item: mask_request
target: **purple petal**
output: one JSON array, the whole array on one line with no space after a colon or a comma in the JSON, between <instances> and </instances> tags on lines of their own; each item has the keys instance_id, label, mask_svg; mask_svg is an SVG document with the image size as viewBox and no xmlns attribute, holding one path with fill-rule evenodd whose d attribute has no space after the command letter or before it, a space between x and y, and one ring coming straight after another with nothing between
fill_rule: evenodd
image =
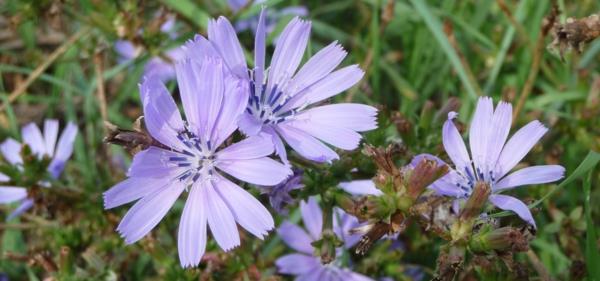
<instances>
[{"instance_id":1,"label":"purple petal","mask_svg":"<svg viewBox=\"0 0 600 281\"><path fill-rule=\"evenodd\" d=\"M203 204L206 206L208 221L212 235L223 251L228 251L240 245L240 239L236 223L234 217L229 208L218 193L214 189L213 184L209 181L204 181L201 188L202 192Z\"/></svg>"},{"instance_id":2,"label":"purple petal","mask_svg":"<svg viewBox=\"0 0 600 281\"><path fill-rule=\"evenodd\" d=\"M254 81L264 81L265 58L266 46L266 35L265 24L267 13L266 8L262 7L256 31L255 39L254 54L255 54ZM262 83L255 83L255 90L257 93L261 91Z\"/></svg>"},{"instance_id":3,"label":"purple petal","mask_svg":"<svg viewBox=\"0 0 600 281\"><path fill-rule=\"evenodd\" d=\"M138 52L135 47L130 41L123 40L119 40L115 42L114 47L115 50L120 57L119 59L119 63L124 63L129 60L136 58L138 56Z\"/></svg>"},{"instance_id":4,"label":"purple petal","mask_svg":"<svg viewBox=\"0 0 600 281\"><path fill-rule=\"evenodd\" d=\"M500 178L510 171L514 167L519 163L548 130L545 126L536 120L529 123L516 132L508 141L501 152L497 165L496 178Z\"/></svg>"},{"instance_id":5,"label":"purple petal","mask_svg":"<svg viewBox=\"0 0 600 281\"><path fill-rule=\"evenodd\" d=\"M470 159L464 142L458 130L454 124L453 120L456 115L453 111L448 114L448 120L444 124L442 134L442 139L445 150L448 155L452 161L455 165L456 169L464 172L466 168L467 173L473 174L473 171Z\"/></svg>"},{"instance_id":6,"label":"purple petal","mask_svg":"<svg viewBox=\"0 0 600 281\"><path fill-rule=\"evenodd\" d=\"M166 33L172 36L175 30L176 19L175 16L171 15L169 15L168 14L167 19L160 27L160 31L164 33Z\"/></svg>"},{"instance_id":7,"label":"purple petal","mask_svg":"<svg viewBox=\"0 0 600 281\"><path fill-rule=\"evenodd\" d=\"M451 169L446 175L439 179L430 186L430 189L434 190L438 195L448 196L458 198L468 196L468 193L457 186L457 182L464 186L468 186L467 180L456 172L455 170Z\"/></svg>"},{"instance_id":8,"label":"purple petal","mask_svg":"<svg viewBox=\"0 0 600 281\"><path fill-rule=\"evenodd\" d=\"M125 240L126 244L132 244L144 237L148 233L160 222L185 188L185 185L175 180L171 185L162 188L144 197L135 204L127 213L116 229Z\"/></svg>"},{"instance_id":9,"label":"purple petal","mask_svg":"<svg viewBox=\"0 0 600 281\"><path fill-rule=\"evenodd\" d=\"M297 93L312 85L333 71L342 61L347 54L347 52L336 41L322 49L306 62L294 77L288 89L292 93Z\"/></svg>"},{"instance_id":10,"label":"purple petal","mask_svg":"<svg viewBox=\"0 0 600 281\"><path fill-rule=\"evenodd\" d=\"M174 48L162 53L168 59L158 56L152 58L146 65L144 71L144 75L146 78L150 78L158 80L163 82L167 82L176 78L176 72L174 63L182 59L186 56L185 50L181 48Z\"/></svg>"},{"instance_id":11,"label":"purple petal","mask_svg":"<svg viewBox=\"0 0 600 281\"><path fill-rule=\"evenodd\" d=\"M180 263L183 267L192 267L198 265L205 251L207 238L207 213L211 210L207 210L204 203L202 190L203 186L197 181L192 187L185 204L181 218L178 234L178 251Z\"/></svg>"},{"instance_id":12,"label":"purple petal","mask_svg":"<svg viewBox=\"0 0 600 281\"><path fill-rule=\"evenodd\" d=\"M316 103L338 94L348 89L361 80L365 72L359 68L358 65L351 65L332 72L322 79L310 86L306 88L301 92L296 94L282 109L282 111L289 110L309 104Z\"/></svg>"},{"instance_id":13,"label":"purple petal","mask_svg":"<svg viewBox=\"0 0 600 281\"><path fill-rule=\"evenodd\" d=\"M5 182L10 181L10 178L6 175L5 174L0 172L0 182Z\"/></svg>"},{"instance_id":14,"label":"purple petal","mask_svg":"<svg viewBox=\"0 0 600 281\"><path fill-rule=\"evenodd\" d=\"M242 160L253 159L267 156L273 153L274 149L270 136L264 136L255 136L247 138L239 142L233 144L223 149L216 154L217 160Z\"/></svg>"},{"instance_id":15,"label":"purple petal","mask_svg":"<svg viewBox=\"0 0 600 281\"><path fill-rule=\"evenodd\" d=\"M48 169L54 178L58 178L58 177L64 168L64 165L69 158L71 157L73 150L74 143L78 132L77 126L72 122L68 122L67 126L63 131L58 141L56 150L53 158L51 162L48 167Z\"/></svg>"},{"instance_id":16,"label":"purple petal","mask_svg":"<svg viewBox=\"0 0 600 281\"><path fill-rule=\"evenodd\" d=\"M135 178L128 178L110 188L110 189L103 194L104 202L104 208L109 209L120 206L139 199L155 192L170 183L171 179L167 177L157 178Z\"/></svg>"},{"instance_id":17,"label":"purple petal","mask_svg":"<svg viewBox=\"0 0 600 281\"><path fill-rule=\"evenodd\" d=\"M359 132L368 131L377 128L377 109L373 107L361 104L345 103L340 104L336 104L320 106L307 110L297 115L295 120L309 120L313 122L332 127L339 127L348 129Z\"/></svg>"},{"instance_id":18,"label":"purple petal","mask_svg":"<svg viewBox=\"0 0 600 281\"><path fill-rule=\"evenodd\" d=\"M147 149L138 153L134 157L128 172L128 177L140 177L159 178L164 177L172 173L178 167L170 166L168 160L171 157L177 157L181 155L174 152L151 146Z\"/></svg>"},{"instance_id":19,"label":"purple petal","mask_svg":"<svg viewBox=\"0 0 600 281\"><path fill-rule=\"evenodd\" d=\"M307 229L314 240L320 239L323 226L323 216L322 211L317 202L315 196L308 197L308 202L302 201L300 203L300 209L304 224Z\"/></svg>"},{"instance_id":20,"label":"purple petal","mask_svg":"<svg viewBox=\"0 0 600 281\"><path fill-rule=\"evenodd\" d=\"M245 6L248 1L249 0L227 0L227 2L231 10L235 12L239 10L240 9Z\"/></svg>"},{"instance_id":21,"label":"purple petal","mask_svg":"<svg viewBox=\"0 0 600 281\"><path fill-rule=\"evenodd\" d=\"M196 135L201 136L207 136L211 131L220 110L223 97L223 71L221 63L213 59L207 59L201 63L190 60L182 60L176 64L177 80L185 113L186 119Z\"/></svg>"},{"instance_id":22,"label":"purple petal","mask_svg":"<svg viewBox=\"0 0 600 281\"><path fill-rule=\"evenodd\" d=\"M277 131L286 142L297 152L302 156L308 159L318 162L330 162L333 160L339 159L339 156L331 149L310 135L298 129L288 126L284 123L280 123L277 128Z\"/></svg>"},{"instance_id":23,"label":"purple petal","mask_svg":"<svg viewBox=\"0 0 600 281\"><path fill-rule=\"evenodd\" d=\"M287 158L287 154L285 146L281 138L275 131L272 127L265 127L263 132L271 136L271 139L273 143L276 155L278 155L283 163L287 166L291 166Z\"/></svg>"},{"instance_id":24,"label":"purple petal","mask_svg":"<svg viewBox=\"0 0 600 281\"><path fill-rule=\"evenodd\" d=\"M311 120L293 120L286 122L286 125L307 133L333 146L346 150L352 150L357 148L362 137L361 135L352 130L337 126L325 125L318 122L314 122Z\"/></svg>"},{"instance_id":25,"label":"purple petal","mask_svg":"<svg viewBox=\"0 0 600 281\"><path fill-rule=\"evenodd\" d=\"M261 130L263 127L263 123L258 119L252 115L246 112L241 115L238 125L240 129L244 134L248 136L252 136L258 134Z\"/></svg>"},{"instance_id":26,"label":"purple petal","mask_svg":"<svg viewBox=\"0 0 600 281\"><path fill-rule=\"evenodd\" d=\"M152 137L164 145L176 148L182 150L186 148L177 137L178 133L184 129L184 124L178 109L171 95L162 82L156 79L149 79L145 78L140 85L140 94L143 105L144 115L144 119L147 129Z\"/></svg>"},{"instance_id":27,"label":"purple petal","mask_svg":"<svg viewBox=\"0 0 600 281\"><path fill-rule=\"evenodd\" d=\"M27 191L26 189L22 187L6 186L1 186L0 189L0 204L5 204L10 203L21 200L27 197Z\"/></svg>"},{"instance_id":28,"label":"purple petal","mask_svg":"<svg viewBox=\"0 0 600 281\"><path fill-rule=\"evenodd\" d=\"M256 198L240 187L223 177L219 176L219 180L215 183L217 186L216 190L232 212L235 219L244 229L261 239L268 235L268 232L274 228L274 222L272 216L268 211Z\"/></svg>"},{"instance_id":29,"label":"purple petal","mask_svg":"<svg viewBox=\"0 0 600 281\"><path fill-rule=\"evenodd\" d=\"M285 82L292 77L300 63L307 45L310 32L311 24L310 22L304 21L296 17L289 23L282 32L276 45L268 76L267 89L273 89L274 86Z\"/></svg>"},{"instance_id":30,"label":"purple petal","mask_svg":"<svg viewBox=\"0 0 600 281\"><path fill-rule=\"evenodd\" d=\"M346 279L343 280L356 281L374 281L374 279L368 277L358 273L353 272L349 272L349 277Z\"/></svg>"},{"instance_id":31,"label":"purple petal","mask_svg":"<svg viewBox=\"0 0 600 281\"><path fill-rule=\"evenodd\" d=\"M311 271L297 277L294 281L312 281L316 280L323 281L342 281L340 280L331 279L328 275L328 271L333 269L331 268L326 268L322 265L316 268L315 268ZM347 280L345 279L344 279L340 276L343 280Z\"/></svg>"},{"instance_id":32,"label":"purple petal","mask_svg":"<svg viewBox=\"0 0 600 281\"><path fill-rule=\"evenodd\" d=\"M45 144L46 151L50 157L54 157L55 148L58 135L59 125L59 124L58 120L52 119L46 119L44 123L44 128L43 137Z\"/></svg>"},{"instance_id":33,"label":"purple petal","mask_svg":"<svg viewBox=\"0 0 600 281\"><path fill-rule=\"evenodd\" d=\"M493 125L492 121L494 112L492 99L489 97L480 97L477 104L474 115L472 119L469 134L469 140L472 158L475 166L485 172L484 169L495 163L486 163L489 139L490 139Z\"/></svg>"},{"instance_id":34,"label":"purple petal","mask_svg":"<svg viewBox=\"0 0 600 281\"><path fill-rule=\"evenodd\" d=\"M510 129L512 122L512 105L508 103L500 101L497 106L494 113L490 130L490 134L488 142L487 151L487 157L484 163L490 163L490 165L494 165L497 161L501 151L507 139Z\"/></svg>"},{"instance_id":35,"label":"purple petal","mask_svg":"<svg viewBox=\"0 0 600 281\"><path fill-rule=\"evenodd\" d=\"M294 253L296 254L289 254L281 257L277 259L275 263L278 269L278 272L284 274L299 275L303 275L313 271L314 271L322 266L318 258L311 255L309 255Z\"/></svg>"},{"instance_id":36,"label":"purple petal","mask_svg":"<svg viewBox=\"0 0 600 281\"><path fill-rule=\"evenodd\" d=\"M213 44L201 35L195 35L193 40L189 40L181 49L184 53L184 57L187 58L192 59L199 63L203 62L205 58L210 57L220 57L220 53L215 50Z\"/></svg>"},{"instance_id":37,"label":"purple petal","mask_svg":"<svg viewBox=\"0 0 600 281\"><path fill-rule=\"evenodd\" d=\"M222 106L215 126L214 126L211 139L216 147L220 146L238 127L239 122L246 108L249 94L244 85L238 80L237 80L232 76L227 76L225 79L225 94L223 95Z\"/></svg>"},{"instance_id":38,"label":"purple petal","mask_svg":"<svg viewBox=\"0 0 600 281\"><path fill-rule=\"evenodd\" d=\"M235 31L230 22L226 18L221 16L216 20L209 21L208 30L208 39L215 45L217 52L219 52L225 63L233 74L240 78L248 79L248 75L245 57L242 48Z\"/></svg>"},{"instance_id":39,"label":"purple petal","mask_svg":"<svg viewBox=\"0 0 600 281\"><path fill-rule=\"evenodd\" d=\"M515 212L518 216L524 220L535 228L536 228L536 225L528 206L518 199L510 196L497 194L492 194L494 195L490 195L489 199L492 204L501 209Z\"/></svg>"},{"instance_id":40,"label":"purple petal","mask_svg":"<svg viewBox=\"0 0 600 281\"><path fill-rule=\"evenodd\" d=\"M164 60L160 57L154 57L147 62L144 68L143 76L147 78L158 80L163 82L167 82L176 78L176 74L174 66L172 63Z\"/></svg>"},{"instance_id":41,"label":"purple petal","mask_svg":"<svg viewBox=\"0 0 600 281\"><path fill-rule=\"evenodd\" d=\"M344 242L344 248L349 249L359 242L362 237L362 234L357 234L351 235L350 231L355 228L366 225L367 223L360 224L357 218L353 216L348 214L341 209L336 207L333 214L333 230L340 240Z\"/></svg>"},{"instance_id":42,"label":"purple petal","mask_svg":"<svg viewBox=\"0 0 600 281\"><path fill-rule=\"evenodd\" d=\"M30 209L34 206L34 202L32 199L26 198L21 201L21 202L17 208L10 213L6 220L9 221L19 216L24 213Z\"/></svg>"},{"instance_id":43,"label":"purple petal","mask_svg":"<svg viewBox=\"0 0 600 281\"><path fill-rule=\"evenodd\" d=\"M521 169L508 175L494 185L494 191L498 191L526 185L549 183L562 179L564 176L565 168L559 165L542 165L540 166L534 166Z\"/></svg>"},{"instance_id":44,"label":"purple petal","mask_svg":"<svg viewBox=\"0 0 600 281\"><path fill-rule=\"evenodd\" d=\"M277 232L283 241L290 247L299 252L307 254L311 256L313 252L312 241L309 235L301 228L287 221L284 221L277 230Z\"/></svg>"},{"instance_id":45,"label":"purple petal","mask_svg":"<svg viewBox=\"0 0 600 281\"><path fill-rule=\"evenodd\" d=\"M269 186L278 184L287 178L292 173L290 169L282 164L269 158L264 157L254 159L236 160L218 161L216 165L218 168L231 175L243 181L259 185L265 185Z\"/></svg>"},{"instance_id":46,"label":"purple petal","mask_svg":"<svg viewBox=\"0 0 600 281\"><path fill-rule=\"evenodd\" d=\"M423 153L413 157L410 164L412 168L415 168L419 163L425 159L430 160L436 161L438 165L447 165L445 162L438 157L431 154Z\"/></svg>"},{"instance_id":47,"label":"purple petal","mask_svg":"<svg viewBox=\"0 0 600 281\"><path fill-rule=\"evenodd\" d=\"M34 123L30 123L22 128L22 134L23 142L29 146L34 154L40 157L47 154L45 142L41 132L38 126Z\"/></svg>"},{"instance_id":48,"label":"purple petal","mask_svg":"<svg viewBox=\"0 0 600 281\"><path fill-rule=\"evenodd\" d=\"M366 195L374 195L378 196L384 193L376 187L372 180L368 180L356 180L348 182L340 182L339 186L344 190L349 193L353 195L359 195L357 196Z\"/></svg>"},{"instance_id":49,"label":"purple petal","mask_svg":"<svg viewBox=\"0 0 600 281\"><path fill-rule=\"evenodd\" d=\"M22 146L19 142L11 138L7 138L1 145L0 143L0 150L6 161L13 165L17 165L23 163L20 153Z\"/></svg>"}]
</instances>

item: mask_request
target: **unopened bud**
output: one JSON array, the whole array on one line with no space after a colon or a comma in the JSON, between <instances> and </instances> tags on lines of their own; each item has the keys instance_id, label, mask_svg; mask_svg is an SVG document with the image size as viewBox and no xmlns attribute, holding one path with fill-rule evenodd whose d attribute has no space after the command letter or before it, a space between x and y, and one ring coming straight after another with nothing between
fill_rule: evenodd
<instances>
[{"instance_id":1,"label":"unopened bud","mask_svg":"<svg viewBox=\"0 0 600 281\"><path fill-rule=\"evenodd\" d=\"M412 131L412 126L413 126L409 119L405 117L402 113L398 112L394 112L391 118L391 120L394 124L397 130L400 135L405 136L411 133Z\"/></svg>"},{"instance_id":2,"label":"unopened bud","mask_svg":"<svg viewBox=\"0 0 600 281\"><path fill-rule=\"evenodd\" d=\"M509 252L523 252L529 250L529 242L527 237L523 232L516 228L512 227L504 227L488 231L483 231L473 236L469 244L470 249L477 253L488 253L492 251Z\"/></svg>"},{"instance_id":3,"label":"unopened bud","mask_svg":"<svg viewBox=\"0 0 600 281\"><path fill-rule=\"evenodd\" d=\"M482 210L486 203L491 192L491 189L487 183L481 181L476 183L471 194L461 212L458 221L453 224L451 228L451 234L453 242L460 241L466 242L471 236L475 219L481 214Z\"/></svg>"},{"instance_id":4,"label":"unopened bud","mask_svg":"<svg viewBox=\"0 0 600 281\"><path fill-rule=\"evenodd\" d=\"M318 248L320 257L322 264L328 264L335 260L336 256L336 248L342 244L342 243L333 232L331 229L325 229L322 234L322 239L319 240L312 243L313 247Z\"/></svg>"},{"instance_id":5,"label":"unopened bud","mask_svg":"<svg viewBox=\"0 0 600 281\"><path fill-rule=\"evenodd\" d=\"M432 101L428 100L423 104L422 111L421 110L420 118L419 127L423 129L428 129L430 125L433 118L434 112L433 107L434 109L434 105Z\"/></svg>"},{"instance_id":6,"label":"unopened bud","mask_svg":"<svg viewBox=\"0 0 600 281\"><path fill-rule=\"evenodd\" d=\"M491 192L491 189L488 183L480 181L477 181L475 185L472 192L465 205L461 211L459 219L463 221L474 219L480 215L488 199Z\"/></svg>"},{"instance_id":7,"label":"unopened bud","mask_svg":"<svg viewBox=\"0 0 600 281\"><path fill-rule=\"evenodd\" d=\"M378 219L380 220L389 217L392 213L396 211L397 207L396 203L396 199L390 196L384 195L380 196L368 196L364 206L365 208L366 214L369 218L374 219Z\"/></svg>"},{"instance_id":8,"label":"unopened bud","mask_svg":"<svg viewBox=\"0 0 600 281\"><path fill-rule=\"evenodd\" d=\"M437 180L445 175L448 171L447 165L441 165L435 161L430 159L422 159L412 171L410 175L408 186L408 195L411 199L415 200L424 192L427 187Z\"/></svg>"},{"instance_id":9,"label":"unopened bud","mask_svg":"<svg viewBox=\"0 0 600 281\"><path fill-rule=\"evenodd\" d=\"M347 213L357 216L358 211L357 207L361 203L356 201L352 198L352 196L347 193L341 192L337 192L334 196L335 201L337 206L339 207Z\"/></svg>"},{"instance_id":10,"label":"unopened bud","mask_svg":"<svg viewBox=\"0 0 600 281\"><path fill-rule=\"evenodd\" d=\"M463 266L465 251L462 247L451 246L443 250L440 254L438 258L437 265L437 269L436 276L434 276L433 280L448 281L454 280L460 271Z\"/></svg>"},{"instance_id":11,"label":"unopened bud","mask_svg":"<svg viewBox=\"0 0 600 281\"><path fill-rule=\"evenodd\" d=\"M368 156L372 157L380 172L384 172L392 176L398 174L399 172L393 160L393 155L399 154L403 152L400 146L392 144L385 148L375 147L368 145L364 146L363 153Z\"/></svg>"}]
</instances>

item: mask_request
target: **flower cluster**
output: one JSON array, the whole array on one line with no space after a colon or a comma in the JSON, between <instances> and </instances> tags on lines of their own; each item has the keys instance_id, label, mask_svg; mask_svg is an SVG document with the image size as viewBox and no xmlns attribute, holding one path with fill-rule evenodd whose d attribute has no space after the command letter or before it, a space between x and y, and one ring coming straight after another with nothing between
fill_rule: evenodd
<instances>
[{"instance_id":1,"label":"flower cluster","mask_svg":"<svg viewBox=\"0 0 600 281\"><path fill-rule=\"evenodd\" d=\"M286 244L299 253L290 254L283 256L276 261L276 264L280 273L288 274L297 276L297 280L319 280L332 281L336 280L367 281L372 279L358 273L351 271L346 263L340 258L335 259L332 261L323 262L320 258L314 255L313 244L323 238L322 236L323 228L323 213L317 202L315 197L311 197L306 201L301 201L300 208L303 222L307 232L298 226L288 221L283 222L278 229L278 233ZM341 210L336 208L333 215L333 230L338 239L342 240L342 245L336 249L336 257L340 257L342 252L354 246L360 239L360 235L353 235L349 234L350 230L359 226L358 219L350 215Z\"/></svg>"},{"instance_id":2,"label":"flower cluster","mask_svg":"<svg viewBox=\"0 0 600 281\"><path fill-rule=\"evenodd\" d=\"M307 105L319 102L343 91L356 83L363 75L356 65L332 72L346 54L336 42L318 53L295 74L305 49L311 24L295 18L283 32L275 51L271 68L267 76L264 68L265 52L265 10L259 20L256 43L256 68L248 71L241 47L231 24L223 18L209 22L208 39L198 36L183 47L184 57L175 64L175 72L185 115L183 119L171 95L157 76L146 77L139 86L146 127L155 142L146 149L135 155L126 180L114 186L104 194L105 208L112 208L138 200L116 228L128 244L135 243L155 227L182 193L188 191L187 199L181 219L178 236L180 262L184 267L198 265L205 251L208 225L214 238L222 249L227 251L241 244L236 223L261 239L274 227L273 218L260 202L232 181L230 177L256 185L271 186L279 184L292 174L290 167L267 157L275 151L288 164L282 137L301 155L316 161L332 161L338 155L318 139L344 149L355 149L361 137L357 132L374 129L376 109L361 104L343 104L323 106L304 110ZM293 177L286 184L271 188L273 206L280 210L282 203L290 202L289 191L299 187L299 177ZM248 137L236 143L226 142L239 127Z\"/></svg>"},{"instance_id":3,"label":"flower cluster","mask_svg":"<svg viewBox=\"0 0 600 281\"><path fill-rule=\"evenodd\" d=\"M73 146L78 130L74 123L69 122L59 138L59 124L58 120L48 119L44 121L44 128L43 133L35 123L31 123L23 127L21 133L23 142L39 160L46 158L50 160L47 167L47 171L53 179L57 179L63 170L67 161L70 157L73 151ZM19 206L8 216L9 220L21 214L31 208L35 201L27 196L27 187L11 186L0 186L0 203L4 204L18 202ZM23 170L24 159L21 154L23 145L13 138L9 138L0 145L0 151L5 159L9 163L14 166L19 170ZM11 182L11 178L0 172L0 182ZM43 186L48 186L47 182L39 182Z\"/></svg>"}]
</instances>

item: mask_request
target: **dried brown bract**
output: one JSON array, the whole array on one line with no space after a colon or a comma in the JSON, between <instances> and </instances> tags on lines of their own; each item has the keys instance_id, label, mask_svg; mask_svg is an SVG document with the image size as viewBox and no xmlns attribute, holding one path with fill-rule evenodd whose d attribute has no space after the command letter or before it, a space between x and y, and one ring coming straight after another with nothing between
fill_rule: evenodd
<instances>
[{"instance_id":1,"label":"dried brown bract","mask_svg":"<svg viewBox=\"0 0 600 281\"><path fill-rule=\"evenodd\" d=\"M426 188L434 182L448 173L448 165L439 165L436 161L428 159L424 159L413 169L408 182L408 196L414 200L415 200L424 192Z\"/></svg>"},{"instance_id":2,"label":"dried brown bract","mask_svg":"<svg viewBox=\"0 0 600 281\"><path fill-rule=\"evenodd\" d=\"M565 51L568 51L573 49L580 54L583 50L584 45L592 41L600 36L600 15L596 14L593 14L587 17L579 19L573 18L568 18L564 24L555 24L552 33L554 39L549 47L551 48L558 49L562 58Z\"/></svg>"},{"instance_id":3,"label":"dried brown bract","mask_svg":"<svg viewBox=\"0 0 600 281\"><path fill-rule=\"evenodd\" d=\"M150 146L165 147L163 145L151 137L141 126L141 121L144 117L139 117L134 124L133 130L122 129L109 122L104 122L107 130L107 136L104 138L104 142L117 145L122 146L131 154L133 155L140 151L146 149Z\"/></svg>"}]
</instances>

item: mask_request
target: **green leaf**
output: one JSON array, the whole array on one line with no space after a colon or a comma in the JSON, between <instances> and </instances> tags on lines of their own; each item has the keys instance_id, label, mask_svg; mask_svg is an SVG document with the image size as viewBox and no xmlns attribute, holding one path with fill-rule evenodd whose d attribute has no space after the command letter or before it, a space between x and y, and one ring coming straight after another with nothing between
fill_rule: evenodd
<instances>
[{"instance_id":1,"label":"green leaf","mask_svg":"<svg viewBox=\"0 0 600 281\"><path fill-rule=\"evenodd\" d=\"M162 0L161 2L170 8L183 16L189 20L197 26L205 30L208 28L208 23L210 16L193 2L189 0Z\"/></svg>"},{"instance_id":2,"label":"green leaf","mask_svg":"<svg viewBox=\"0 0 600 281\"><path fill-rule=\"evenodd\" d=\"M584 192L585 200L584 204L585 208L585 214L587 227L586 242L586 251L585 249L587 272L588 270L588 280L600 281L600 267L597 265L600 265L600 253L597 246L597 237L596 230L592 216L590 204L590 195L591 185L592 171L590 171L589 174L584 183Z\"/></svg>"}]
</instances>

